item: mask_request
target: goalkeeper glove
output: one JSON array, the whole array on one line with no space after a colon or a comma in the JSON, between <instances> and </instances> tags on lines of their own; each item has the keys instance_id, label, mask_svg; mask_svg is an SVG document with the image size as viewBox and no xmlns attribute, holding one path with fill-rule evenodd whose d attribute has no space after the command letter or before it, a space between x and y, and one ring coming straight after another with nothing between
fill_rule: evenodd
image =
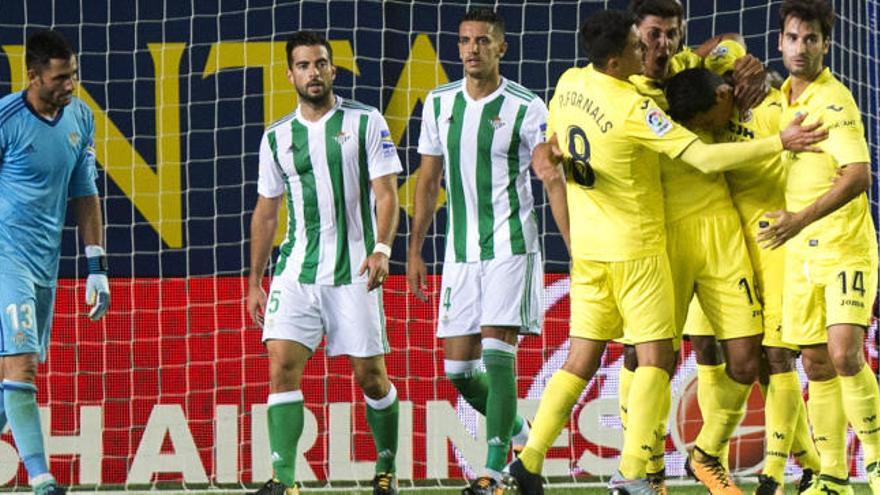
<instances>
[{"instance_id":1,"label":"goalkeeper glove","mask_svg":"<svg viewBox=\"0 0 880 495\"><path fill-rule=\"evenodd\" d=\"M86 301L88 305L92 306L88 316L92 320L98 320L103 317L109 308L110 302L110 295L109 284L107 275L108 267L106 255L104 250L101 246L93 245L85 246L89 274L86 283Z\"/></svg>"}]
</instances>

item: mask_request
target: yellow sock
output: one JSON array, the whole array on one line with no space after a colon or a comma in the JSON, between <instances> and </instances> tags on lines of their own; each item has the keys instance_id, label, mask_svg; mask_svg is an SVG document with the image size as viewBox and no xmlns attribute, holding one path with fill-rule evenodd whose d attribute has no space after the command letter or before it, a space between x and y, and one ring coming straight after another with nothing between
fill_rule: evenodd
<instances>
[{"instance_id":1,"label":"yellow sock","mask_svg":"<svg viewBox=\"0 0 880 495\"><path fill-rule=\"evenodd\" d=\"M624 442L619 469L621 474L628 479L644 478L646 474L646 465L651 455L654 439L654 434L660 419L660 407L670 392L669 375L662 369L654 367L640 366L634 373L629 395L628 424L624 437Z\"/></svg>"},{"instance_id":2,"label":"yellow sock","mask_svg":"<svg viewBox=\"0 0 880 495\"><path fill-rule=\"evenodd\" d=\"M793 439L791 447L791 455L795 458L802 468L811 470L815 473L819 473L821 465L819 455L810 430L807 411L803 396L799 394L797 406L799 411L793 434Z\"/></svg>"},{"instance_id":3,"label":"yellow sock","mask_svg":"<svg viewBox=\"0 0 880 495\"><path fill-rule=\"evenodd\" d=\"M619 414L622 426L625 432L628 419L628 402L630 389L635 373L624 366L621 365L619 375L619 388L618 392Z\"/></svg>"},{"instance_id":4,"label":"yellow sock","mask_svg":"<svg viewBox=\"0 0 880 495\"><path fill-rule=\"evenodd\" d=\"M770 383L766 394L765 417L765 437L766 447L763 474L770 476L782 485L784 479L784 471L791 449L795 429L800 411L798 407L798 401L802 402L801 388L796 371L788 372L770 375Z\"/></svg>"},{"instance_id":5,"label":"yellow sock","mask_svg":"<svg viewBox=\"0 0 880 495\"><path fill-rule=\"evenodd\" d=\"M716 366L698 366L698 398L704 422L695 444L706 453L721 458L724 454L726 444L742 418L747 400L751 389L751 384L747 385L739 383L731 379L724 370L724 365Z\"/></svg>"},{"instance_id":6,"label":"yellow sock","mask_svg":"<svg viewBox=\"0 0 880 495\"><path fill-rule=\"evenodd\" d=\"M527 444L519 457L525 467L529 472L540 474L543 468L544 457L552 444L569 418L573 407L588 382L581 378L561 368L552 376L544 390L534 421L531 426Z\"/></svg>"},{"instance_id":7,"label":"yellow sock","mask_svg":"<svg viewBox=\"0 0 880 495\"><path fill-rule=\"evenodd\" d=\"M652 453L646 465L646 473L658 473L665 469L665 459L666 441L667 425L671 403L671 394L664 394L657 406L660 415L660 419L654 432L654 443Z\"/></svg>"},{"instance_id":8,"label":"yellow sock","mask_svg":"<svg viewBox=\"0 0 880 495\"><path fill-rule=\"evenodd\" d=\"M862 444L865 456L864 461L866 466L880 460L880 419L878 415L880 411L880 394L876 378L866 364L855 376L839 376L845 414Z\"/></svg>"},{"instance_id":9,"label":"yellow sock","mask_svg":"<svg viewBox=\"0 0 880 495\"><path fill-rule=\"evenodd\" d=\"M718 457L725 470L729 471L730 447L730 443L728 439L723 445Z\"/></svg>"},{"instance_id":10,"label":"yellow sock","mask_svg":"<svg viewBox=\"0 0 880 495\"><path fill-rule=\"evenodd\" d=\"M848 468L846 460L846 442L847 420L843 409L841 389L838 376L829 381L809 381L809 400L807 404L810 422L813 427L813 432L820 458L820 471L823 475L827 475L841 479L848 479Z\"/></svg>"}]
</instances>

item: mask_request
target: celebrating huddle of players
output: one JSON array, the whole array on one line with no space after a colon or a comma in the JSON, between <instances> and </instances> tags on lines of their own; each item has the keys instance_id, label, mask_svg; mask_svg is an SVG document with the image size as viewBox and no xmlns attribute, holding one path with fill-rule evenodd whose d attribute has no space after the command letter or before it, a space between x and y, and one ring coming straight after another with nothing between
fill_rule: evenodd
<instances>
[{"instance_id":1,"label":"celebrating huddle of players","mask_svg":"<svg viewBox=\"0 0 880 495\"><path fill-rule=\"evenodd\" d=\"M536 149L534 167L547 188L553 215L571 243L571 349L564 367L548 382L525 448L510 466L508 483L526 494L543 493L540 475L543 458L597 365L608 340L620 339L631 348L621 373L620 410L626 434L618 470L608 485L612 493L665 493L663 455L669 403L669 384L681 335L690 336L697 354L700 405L705 421L685 466L713 494L740 494L726 468L728 440L739 422L752 384L758 377L762 359L768 363L766 461L756 494L782 493L783 469L793 447L805 472L799 491L849 493L845 429L851 424L863 445L871 490L880 494L880 402L876 379L864 361L862 343L877 289L877 243L865 193L870 185L869 155L858 109L849 91L823 66L835 15L825 0L787 0L782 3L779 45L789 77L778 91L761 92L757 101L746 87L750 72L742 44L722 36L695 51L680 49L682 13L675 1L646 0L633 3L630 13L603 10L586 21L580 33L592 64L568 70L559 80L549 109L547 142ZM809 413L805 408L793 362L800 351L809 381ZM569 212L576 212L580 222L571 223Z\"/></svg>"},{"instance_id":2,"label":"celebrating huddle of players","mask_svg":"<svg viewBox=\"0 0 880 495\"><path fill-rule=\"evenodd\" d=\"M632 0L629 12L605 10L592 15L579 30L591 64L564 72L548 106L531 91L499 74L506 48L503 19L490 10L470 10L459 23L459 51L465 77L433 89L424 102L418 149L421 156L407 257L407 282L414 295L426 301L427 269L421 255L443 178L449 211L437 335L443 342L445 373L463 398L486 418L487 456L484 468L462 494L542 494L542 461L598 367L608 341L620 341L626 348L620 379L620 413L625 432L619 468L608 484L612 494L666 494L664 456L672 377L683 335L690 339L698 362L698 400L705 421L685 466L713 495L739 495L727 468L728 444L755 380L765 384L767 451L756 494L781 495L785 465L791 452L804 469L799 492L849 494L846 433L850 424L861 442L872 492L880 495L880 397L875 377L864 361L862 346L877 288L878 251L866 193L872 178L861 115L849 91L823 65L835 16L827 0L783 0L779 46L789 76L779 89L767 89L764 70L736 35L720 35L693 50L682 47L684 15L678 0ZM311 32L297 32L286 42L287 77L298 93L298 108L266 129L260 146L258 197L251 224L251 255L247 308L262 333L269 357L268 427L274 475L257 495L297 495L296 449L305 421L301 384L304 366L324 338L327 356L347 355L363 395L378 457L372 487L374 495L395 494L399 402L383 361L388 349L381 292L398 223L397 174L403 169L386 122L376 109L334 95L335 70L330 42ZM0 99L0 316L0 427L7 419L37 495L63 495L48 467L35 396L36 363L46 355L65 210L70 197L88 257L87 299L97 320L110 305L100 208L95 187L94 121L88 107L74 97L77 56L55 31L29 36L26 49L29 89ZM529 170L543 182L552 213L571 255L570 347L565 363L547 384L532 425L516 414L515 358L519 336L540 333L543 269ZM268 295L261 288L282 204L288 209L288 226ZM794 364L799 353L809 380L809 401L805 406Z\"/></svg>"}]
</instances>

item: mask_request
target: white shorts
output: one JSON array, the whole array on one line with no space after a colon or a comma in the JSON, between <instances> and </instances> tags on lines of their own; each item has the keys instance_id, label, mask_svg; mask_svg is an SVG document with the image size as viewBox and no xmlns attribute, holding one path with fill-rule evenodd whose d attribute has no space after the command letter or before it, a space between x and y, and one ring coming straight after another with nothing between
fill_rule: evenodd
<instances>
[{"instance_id":1,"label":"white shorts","mask_svg":"<svg viewBox=\"0 0 880 495\"><path fill-rule=\"evenodd\" d=\"M268 297L262 337L263 342L273 339L295 341L314 351L326 333L325 351L328 356L346 355L357 357L369 357L386 354L390 351L385 332L385 319L381 288L367 292L365 282L339 286L304 284L291 277L280 276L273 279Z\"/></svg>"},{"instance_id":2,"label":"white shorts","mask_svg":"<svg viewBox=\"0 0 880 495\"><path fill-rule=\"evenodd\" d=\"M541 253L530 253L485 261L461 263L449 262L444 264L439 310L438 338L454 337L479 334L482 326L518 327L521 334L540 334L542 319L543 271Z\"/></svg>"}]
</instances>

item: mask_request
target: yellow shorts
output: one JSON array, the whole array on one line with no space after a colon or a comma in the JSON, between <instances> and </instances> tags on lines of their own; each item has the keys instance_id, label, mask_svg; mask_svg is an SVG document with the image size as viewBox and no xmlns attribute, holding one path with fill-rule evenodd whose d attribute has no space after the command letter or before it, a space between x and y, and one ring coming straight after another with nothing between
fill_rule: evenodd
<instances>
[{"instance_id":1,"label":"yellow shorts","mask_svg":"<svg viewBox=\"0 0 880 495\"><path fill-rule=\"evenodd\" d=\"M572 265L570 297L571 303L571 315L570 336L601 341L609 341L623 337L625 323L627 341L633 344L674 338L673 294L671 275L667 258L663 254L619 262L601 262L574 258Z\"/></svg>"},{"instance_id":2,"label":"yellow shorts","mask_svg":"<svg viewBox=\"0 0 880 495\"><path fill-rule=\"evenodd\" d=\"M842 256L837 260L821 259L810 259L802 254L789 250L786 254L783 312L783 339L802 346L827 343L827 327L838 324L850 324L869 327L878 282L877 277L878 261L876 257L856 258Z\"/></svg>"},{"instance_id":3,"label":"yellow shorts","mask_svg":"<svg viewBox=\"0 0 880 495\"><path fill-rule=\"evenodd\" d=\"M761 305L754 287L754 277L749 256L743 236L738 215L733 212L723 215L698 217L684 220L667 227L667 250L673 275L675 294L675 327L687 335L710 335L723 340L759 335L763 331ZM686 327L687 315L695 294L699 300L700 306L711 324L700 323L697 316L690 325Z\"/></svg>"},{"instance_id":4,"label":"yellow shorts","mask_svg":"<svg viewBox=\"0 0 880 495\"><path fill-rule=\"evenodd\" d=\"M784 341L782 337L782 307L784 280L785 252L784 247L774 250L761 248L754 237L747 232L745 238L755 275L756 290L763 307L763 323L764 333L762 345L768 347L786 348L791 350L798 351L798 346ZM757 227L751 232L757 232Z\"/></svg>"}]
</instances>

